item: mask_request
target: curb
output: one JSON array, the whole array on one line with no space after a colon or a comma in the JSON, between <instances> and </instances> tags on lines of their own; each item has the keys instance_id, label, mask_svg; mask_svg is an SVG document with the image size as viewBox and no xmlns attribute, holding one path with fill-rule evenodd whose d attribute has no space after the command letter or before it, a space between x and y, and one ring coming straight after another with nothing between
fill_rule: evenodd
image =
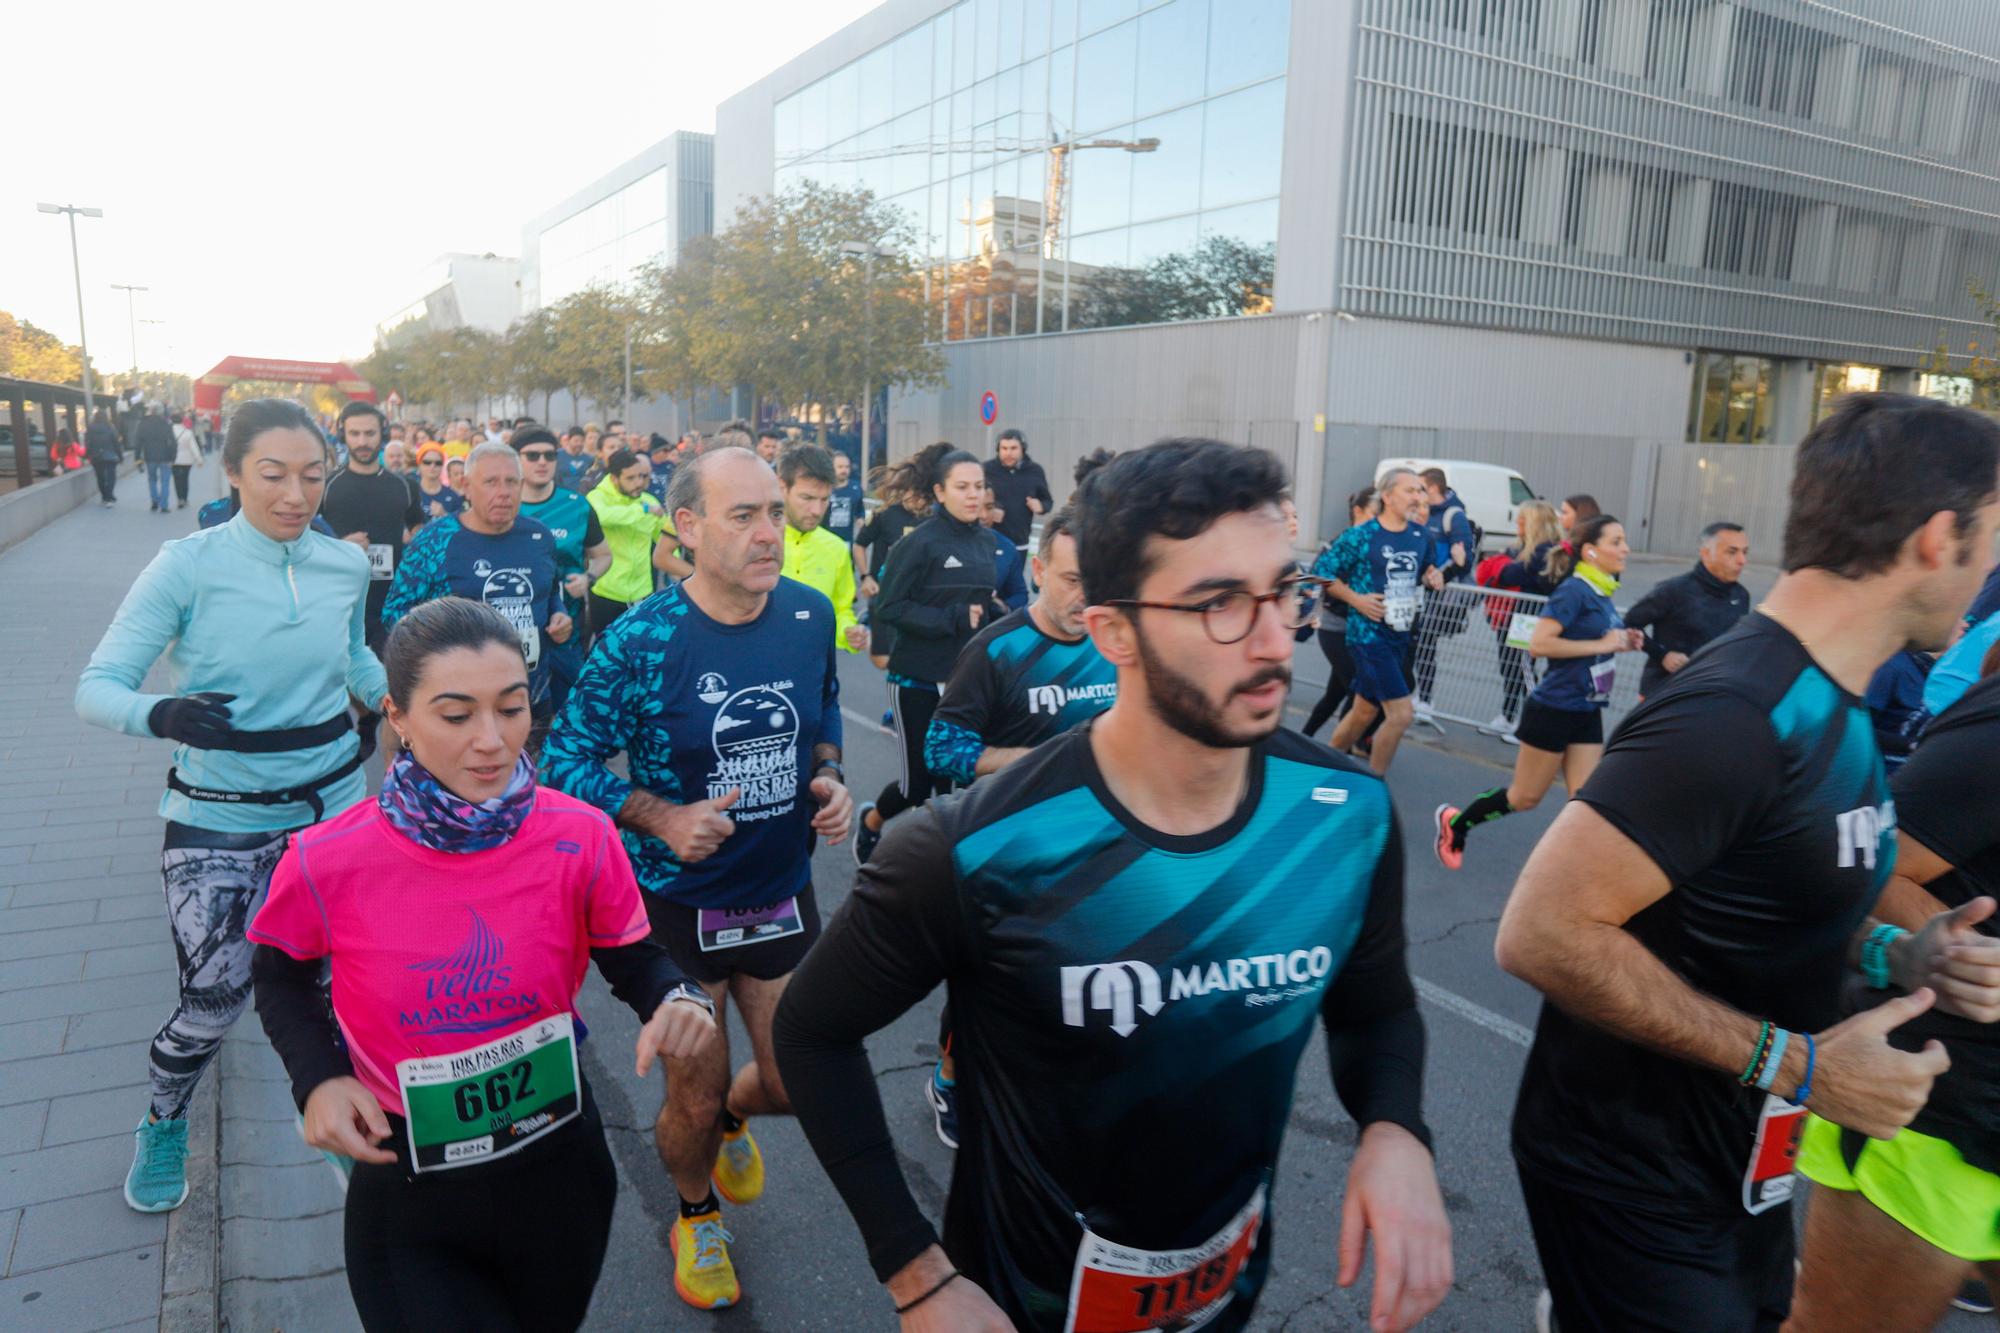
<instances>
[{"instance_id":1,"label":"curb","mask_svg":"<svg viewBox=\"0 0 2000 1333\"><path fill-rule=\"evenodd\" d=\"M161 1333L214 1333L219 1327L219 1176L221 1059L216 1059L197 1090L189 1112L188 1199L169 1218L165 1247L160 1327Z\"/></svg>"}]
</instances>

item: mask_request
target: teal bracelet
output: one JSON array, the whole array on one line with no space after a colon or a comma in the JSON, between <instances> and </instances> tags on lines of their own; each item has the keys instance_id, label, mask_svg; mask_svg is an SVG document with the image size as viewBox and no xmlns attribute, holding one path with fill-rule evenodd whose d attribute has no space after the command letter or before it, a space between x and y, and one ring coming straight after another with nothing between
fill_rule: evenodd
<instances>
[{"instance_id":1,"label":"teal bracelet","mask_svg":"<svg viewBox=\"0 0 2000 1333\"><path fill-rule=\"evenodd\" d=\"M1778 1028L1754 1085L1759 1091L1769 1091L1782 1064L1783 1058L1792 1034L1786 1029Z\"/></svg>"},{"instance_id":2,"label":"teal bracelet","mask_svg":"<svg viewBox=\"0 0 2000 1333\"><path fill-rule=\"evenodd\" d=\"M1874 989L1887 989L1892 981L1888 947L1893 941L1910 933L1902 927L1884 923L1876 926L1863 942L1860 954L1861 971L1868 986Z\"/></svg>"}]
</instances>

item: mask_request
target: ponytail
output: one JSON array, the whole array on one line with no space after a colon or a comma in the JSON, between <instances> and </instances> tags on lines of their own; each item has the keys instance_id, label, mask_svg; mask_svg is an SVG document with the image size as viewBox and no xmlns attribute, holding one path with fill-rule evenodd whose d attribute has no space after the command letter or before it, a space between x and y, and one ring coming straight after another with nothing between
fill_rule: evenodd
<instances>
[{"instance_id":1,"label":"ponytail","mask_svg":"<svg viewBox=\"0 0 2000 1333\"><path fill-rule=\"evenodd\" d=\"M1572 575L1585 547L1600 541L1606 529L1620 523L1614 515L1598 513L1578 521L1564 540L1550 552L1547 563L1548 580L1553 585Z\"/></svg>"}]
</instances>

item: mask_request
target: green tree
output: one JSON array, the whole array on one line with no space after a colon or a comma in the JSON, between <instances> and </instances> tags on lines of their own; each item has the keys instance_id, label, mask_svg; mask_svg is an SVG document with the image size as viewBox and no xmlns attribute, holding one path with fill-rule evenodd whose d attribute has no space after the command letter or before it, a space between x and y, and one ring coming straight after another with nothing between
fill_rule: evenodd
<instances>
[{"instance_id":1,"label":"green tree","mask_svg":"<svg viewBox=\"0 0 2000 1333\"><path fill-rule=\"evenodd\" d=\"M630 291L609 285L592 285L562 298L553 306L554 370L575 401L586 398L602 406L617 404L624 411L625 341L629 329L635 334L633 357L633 393L647 393L640 352L645 348L650 325L646 309Z\"/></svg>"},{"instance_id":2,"label":"green tree","mask_svg":"<svg viewBox=\"0 0 2000 1333\"><path fill-rule=\"evenodd\" d=\"M646 302L657 318L648 364L657 362L659 379L687 402L700 387L748 386L790 408L831 410L854 400L863 386L934 387L944 382L943 352L926 338L932 327L914 254L915 232L905 213L867 192L795 187L744 206L728 230L685 246L679 264L647 273ZM876 247L873 265L841 248L853 242Z\"/></svg>"},{"instance_id":3,"label":"green tree","mask_svg":"<svg viewBox=\"0 0 2000 1333\"><path fill-rule=\"evenodd\" d=\"M0 310L0 375L55 384L81 384L82 358L80 349L30 322Z\"/></svg>"},{"instance_id":4,"label":"green tree","mask_svg":"<svg viewBox=\"0 0 2000 1333\"><path fill-rule=\"evenodd\" d=\"M510 327L503 344L504 366L502 381L510 393L531 409L533 395L542 394L541 420L547 421L550 400L554 392L565 387L558 359L554 310L543 307L524 316Z\"/></svg>"},{"instance_id":5,"label":"green tree","mask_svg":"<svg viewBox=\"0 0 2000 1333\"><path fill-rule=\"evenodd\" d=\"M1964 378L1968 388L1965 405L1987 412L2000 411L2000 296L1974 280L1967 283L1967 290L1979 308L1980 317L1993 327L1988 334L1968 340L1964 350L1954 352L1942 336L1932 356L1919 368L1927 374Z\"/></svg>"},{"instance_id":6,"label":"green tree","mask_svg":"<svg viewBox=\"0 0 2000 1333\"><path fill-rule=\"evenodd\" d=\"M1174 322L1270 312L1275 268L1275 245L1255 245L1226 235L1211 235L1190 249L1165 254L1138 268L1106 268L1072 285L1071 328L1086 328Z\"/></svg>"}]
</instances>

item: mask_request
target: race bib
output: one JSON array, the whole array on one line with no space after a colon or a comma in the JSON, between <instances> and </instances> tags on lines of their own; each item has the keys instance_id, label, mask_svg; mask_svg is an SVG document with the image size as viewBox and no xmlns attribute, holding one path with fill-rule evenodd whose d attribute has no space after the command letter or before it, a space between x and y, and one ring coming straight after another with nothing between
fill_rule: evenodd
<instances>
[{"instance_id":1,"label":"race bib","mask_svg":"<svg viewBox=\"0 0 2000 1333\"><path fill-rule=\"evenodd\" d=\"M487 1044L445 1056L419 1057L397 1063L396 1074L406 1113L412 1169L419 1172L457 1168L505 1156L542 1137L580 1114L580 1090L572 1018L564 1014L537 1021Z\"/></svg>"},{"instance_id":2,"label":"race bib","mask_svg":"<svg viewBox=\"0 0 2000 1333\"><path fill-rule=\"evenodd\" d=\"M1593 662L1591 669L1592 702L1608 702L1615 682L1616 670L1615 658L1607 658L1601 661Z\"/></svg>"},{"instance_id":3,"label":"race bib","mask_svg":"<svg viewBox=\"0 0 2000 1333\"><path fill-rule=\"evenodd\" d=\"M1391 629L1398 632L1407 632L1415 620L1419 597L1415 576L1406 574L1392 574L1388 580L1384 598L1384 623Z\"/></svg>"},{"instance_id":4,"label":"race bib","mask_svg":"<svg viewBox=\"0 0 2000 1333\"><path fill-rule=\"evenodd\" d=\"M370 577L372 581L380 581L392 579L394 571L394 547L387 543L370 543L365 547L370 569Z\"/></svg>"},{"instance_id":5,"label":"race bib","mask_svg":"<svg viewBox=\"0 0 2000 1333\"><path fill-rule=\"evenodd\" d=\"M1743 1204L1748 1213L1757 1214L1790 1200L1795 1186L1794 1168L1807 1113L1804 1107L1795 1106L1774 1094L1766 1094L1743 1184Z\"/></svg>"},{"instance_id":6,"label":"race bib","mask_svg":"<svg viewBox=\"0 0 2000 1333\"><path fill-rule=\"evenodd\" d=\"M698 945L702 952L713 952L777 940L800 934L805 929L795 897L770 906L750 909L734 908L703 908L698 911Z\"/></svg>"},{"instance_id":7,"label":"race bib","mask_svg":"<svg viewBox=\"0 0 2000 1333\"><path fill-rule=\"evenodd\" d=\"M1529 649L1533 633L1539 617L1531 614L1513 614L1510 619L1506 641L1507 647L1525 651Z\"/></svg>"},{"instance_id":8,"label":"race bib","mask_svg":"<svg viewBox=\"0 0 2000 1333\"><path fill-rule=\"evenodd\" d=\"M1085 1230L1073 1276L1065 1333L1187 1333L1207 1326L1232 1302L1234 1282L1253 1250L1266 1205L1266 1189L1261 1183L1245 1207L1213 1237L1195 1248L1155 1253L1117 1244Z\"/></svg>"}]
</instances>

